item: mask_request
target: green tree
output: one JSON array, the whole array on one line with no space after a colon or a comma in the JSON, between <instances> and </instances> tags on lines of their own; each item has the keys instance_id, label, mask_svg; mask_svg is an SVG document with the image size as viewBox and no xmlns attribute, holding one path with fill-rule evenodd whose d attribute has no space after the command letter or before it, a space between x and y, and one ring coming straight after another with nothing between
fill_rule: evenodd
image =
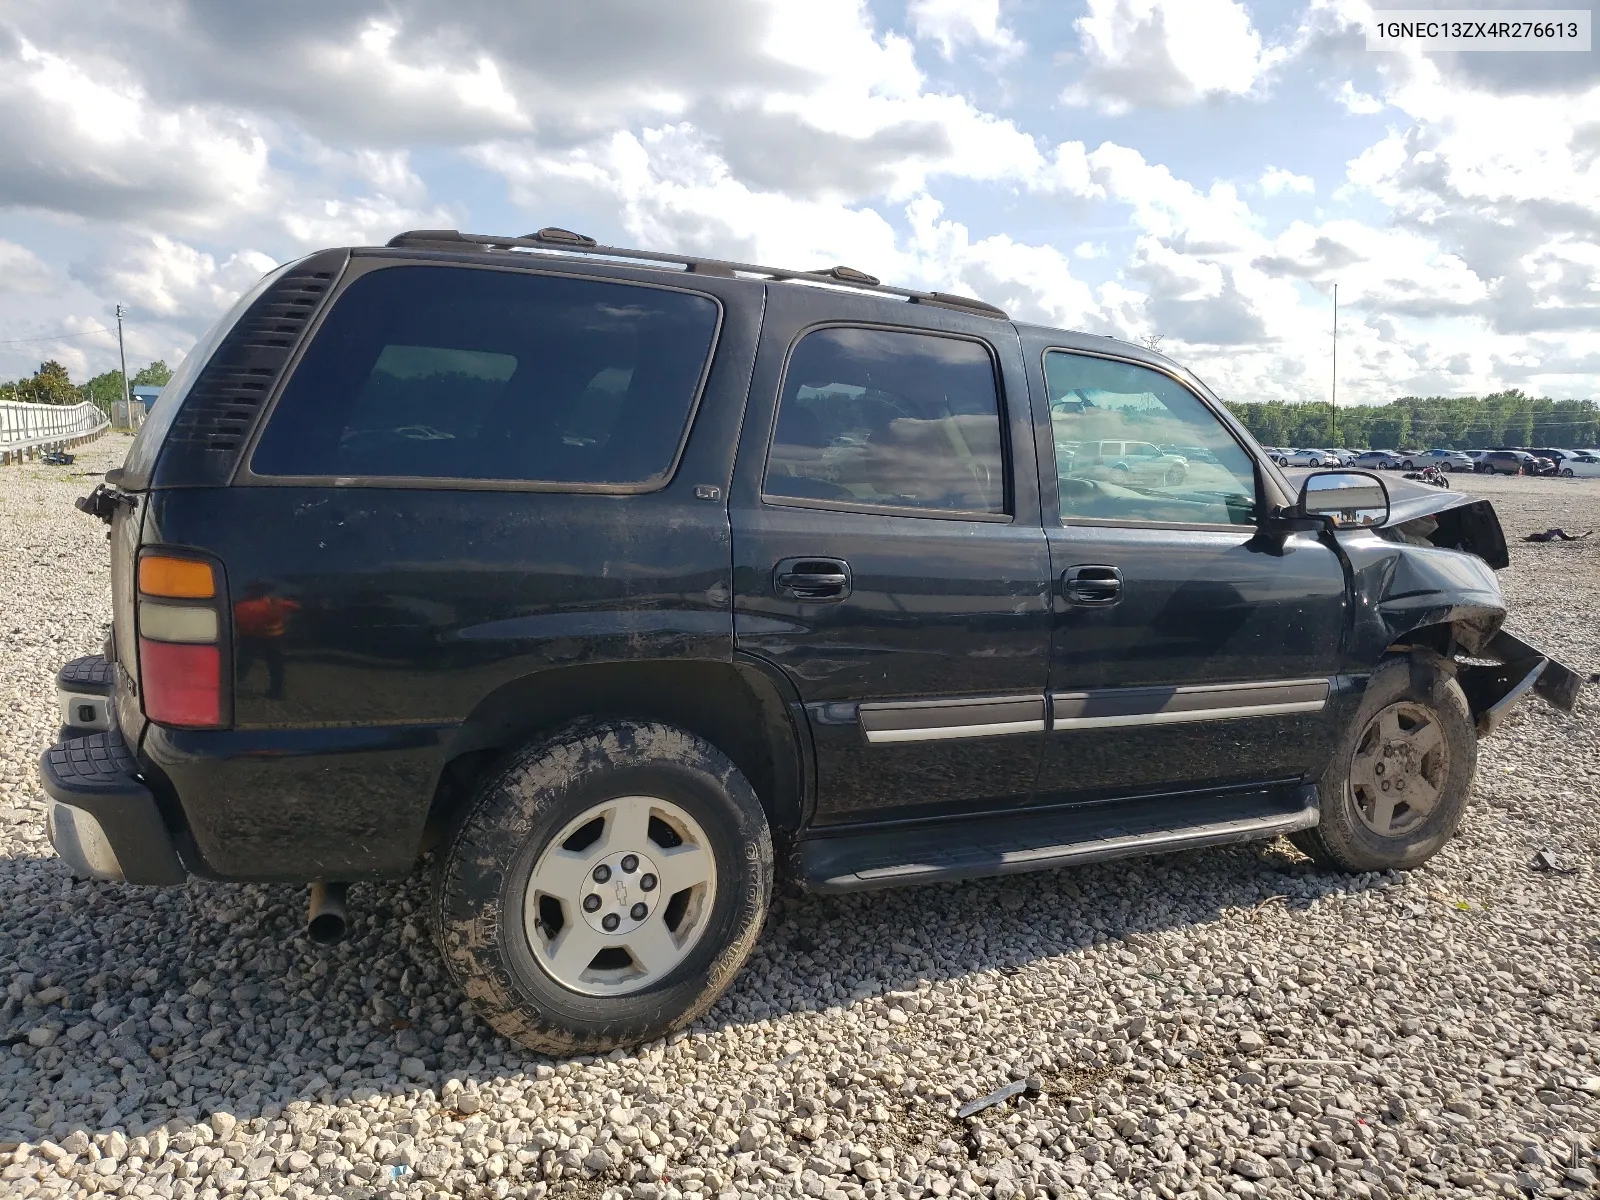
<instances>
[{"instance_id":1,"label":"green tree","mask_svg":"<svg viewBox=\"0 0 1600 1200\"><path fill-rule=\"evenodd\" d=\"M122 373L118 370L111 370L91 378L85 385L88 393L88 398L104 411L109 414L113 402L122 400L124 395Z\"/></svg>"},{"instance_id":2,"label":"green tree","mask_svg":"<svg viewBox=\"0 0 1600 1200\"><path fill-rule=\"evenodd\" d=\"M132 379L132 386L141 386L148 385L163 387L169 382L172 376L172 371L163 360L156 360L138 371Z\"/></svg>"},{"instance_id":3,"label":"green tree","mask_svg":"<svg viewBox=\"0 0 1600 1200\"><path fill-rule=\"evenodd\" d=\"M58 362L50 360L41 364L33 376L8 384L0 385L0 399L29 403L56 404L70 405L81 402L82 396L71 382L67 370Z\"/></svg>"}]
</instances>

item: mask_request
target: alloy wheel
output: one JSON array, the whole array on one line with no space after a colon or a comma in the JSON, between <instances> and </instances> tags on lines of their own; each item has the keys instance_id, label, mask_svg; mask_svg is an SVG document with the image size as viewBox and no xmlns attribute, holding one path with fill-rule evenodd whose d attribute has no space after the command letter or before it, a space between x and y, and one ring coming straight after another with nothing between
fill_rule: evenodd
<instances>
[{"instance_id":1,"label":"alloy wheel","mask_svg":"<svg viewBox=\"0 0 1600 1200\"><path fill-rule=\"evenodd\" d=\"M530 948L542 968L561 986L586 995L623 996L660 982L683 962L706 929L716 895L716 866L711 844L700 824L679 805L659 797L627 796L596 803L568 823L538 857L525 890L524 913Z\"/></svg>"},{"instance_id":2,"label":"alloy wheel","mask_svg":"<svg viewBox=\"0 0 1600 1200\"><path fill-rule=\"evenodd\" d=\"M1437 716L1429 708L1411 701L1399 701L1378 711L1366 725L1356 743L1349 772L1349 784L1357 816L1370 831L1382 837L1403 837L1417 829L1435 808L1449 771L1449 748Z\"/></svg>"}]
</instances>

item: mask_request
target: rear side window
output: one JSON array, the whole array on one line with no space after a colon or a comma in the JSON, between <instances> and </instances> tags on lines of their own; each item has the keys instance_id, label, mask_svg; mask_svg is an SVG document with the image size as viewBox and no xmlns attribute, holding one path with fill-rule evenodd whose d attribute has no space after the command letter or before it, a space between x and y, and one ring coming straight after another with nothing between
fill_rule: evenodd
<instances>
[{"instance_id":1,"label":"rear side window","mask_svg":"<svg viewBox=\"0 0 1600 1200\"><path fill-rule=\"evenodd\" d=\"M647 486L667 477L683 442L718 327L719 307L705 296L620 283L484 269L410 266L376 270L355 281L337 301L279 399L252 459L252 471L265 476L376 476Z\"/></svg>"},{"instance_id":2,"label":"rear side window","mask_svg":"<svg viewBox=\"0 0 1600 1200\"><path fill-rule=\"evenodd\" d=\"M992 514L1006 511L999 400L991 354L978 342L919 333L835 327L807 334L793 351L787 371L764 486L767 497L826 501L845 507L885 507Z\"/></svg>"}]
</instances>

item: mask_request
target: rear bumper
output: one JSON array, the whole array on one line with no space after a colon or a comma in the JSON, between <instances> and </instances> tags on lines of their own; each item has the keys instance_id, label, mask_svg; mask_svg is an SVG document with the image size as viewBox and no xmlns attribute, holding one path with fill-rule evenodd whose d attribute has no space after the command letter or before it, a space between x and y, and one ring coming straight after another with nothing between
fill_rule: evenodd
<instances>
[{"instance_id":1,"label":"rear bumper","mask_svg":"<svg viewBox=\"0 0 1600 1200\"><path fill-rule=\"evenodd\" d=\"M67 739L45 751L40 760L41 782L51 802L47 820L49 838L58 853L80 877L156 885L181 884L188 877L151 792L137 776L135 758L118 730L112 729Z\"/></svg>"},{"instance_id":2,"label":"rear bumper","mask_svg":"<svg viewBox=\"0 0 1600 1200\"><path fill-rule=\"evenodd\" d=\"M117 728L111 701L111 666L102 655L73 660L58 671L56 692L63 723L58 743L45 751L40 760L40 779L51 802L46 825L53 848L79 877L157 885L179 884L189 878L151 791L141 779L134 754Z\"/></svg>"}]
</instances>

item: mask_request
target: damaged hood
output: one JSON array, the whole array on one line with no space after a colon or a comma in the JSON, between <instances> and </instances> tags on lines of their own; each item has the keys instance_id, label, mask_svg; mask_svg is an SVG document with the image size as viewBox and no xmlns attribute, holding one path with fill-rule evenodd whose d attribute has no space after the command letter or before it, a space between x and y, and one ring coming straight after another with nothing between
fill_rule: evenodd
<instances>
[{"instance_id":1,"label":"damaged hood","mask_svg":"<svg viewBox=\"0 0 1600 1200\"><path fill-rule=\"evenodd\" d=\"M1466 492L1440 488L1396 476L1384 479L1391 501L1391 513L1388 525L1403 523L1414 519L1464 507L1482 506L1492 513L1491 502Z\"/></svg>"},{"instance_id":2,"label":"damaged hood","mask_svg":"<svg viewBox=\"0 0 1600 1200\"><path fill-rule=\"evenodd\" d=\"M1380 476L1388 490L1391 506L1389 518L1379 529L1381 536L1414 544L1430 544L1439 548L1459 550L1477 555L1495 570L1506 569L1510 560L1504 532L1492 504L1487 500L1469 493L1436 487L1399 477ZM1310 471L1285 472L1298 492L1300 479Z\"/></svg>"}]
</instances>

